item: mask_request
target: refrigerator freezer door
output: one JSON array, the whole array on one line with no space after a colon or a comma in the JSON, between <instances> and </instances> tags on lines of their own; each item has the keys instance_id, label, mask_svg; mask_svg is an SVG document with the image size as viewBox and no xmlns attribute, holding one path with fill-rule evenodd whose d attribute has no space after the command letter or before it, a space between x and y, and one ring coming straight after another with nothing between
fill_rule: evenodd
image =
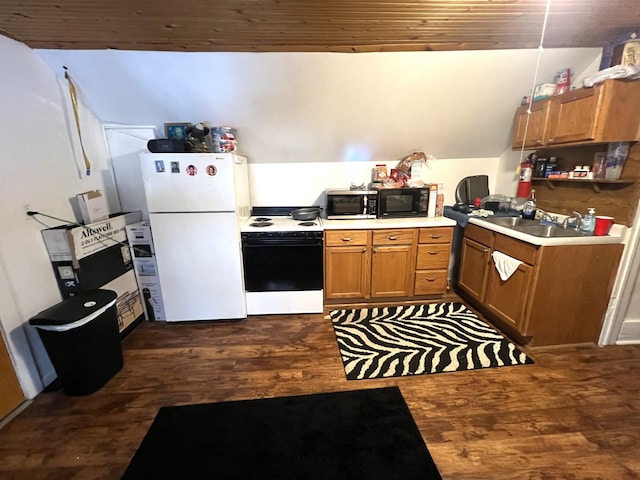
<instances>
[{"instance_id":1,"label":"refrigerator freezer door","mask_svg":"<svg viewBox=\"0 0 640 480\"><path fill-rule=\"evenodd\" d=\"M246 308L239 233L235 213L168 213L158 214L150 213L150 221L156 253L158 272L162 289L166 319L170 321L186 321L246 318Z\"/></svg>"},{"instance_id":2,"label":"refrigerator freezer door","mask_svg":"<svg viewBox=\"0 0 640 480\"><path fill-rule=\"evenodd\" d=\"M238 165L246 163L245 158L232 154L175 154L168 153L164 154L140 154L140 162L148 208L149 212L229 212L238 210L235 182L235 175Z\"/></svg>"}]
</instances>

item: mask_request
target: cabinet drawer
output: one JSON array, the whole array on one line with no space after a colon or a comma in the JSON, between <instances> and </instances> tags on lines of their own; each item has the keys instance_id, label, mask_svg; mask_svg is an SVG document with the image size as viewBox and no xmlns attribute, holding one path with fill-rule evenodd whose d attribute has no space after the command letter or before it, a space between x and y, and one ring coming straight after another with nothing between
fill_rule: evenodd
<instances>
[{"instance_id":1,"label":"cabinet drawer","mask_svg":"<svg viewBox=\"0 0 640 480\"><path fill-rule=\"evenodd\" d=\"M443 270L436 270L416 271L414 289L414 295L419 295L442 294L446 293L447 285L447 269Z\"/></svg>"},{"instance_id":2,"label":"cabinet drawer","mask_svg":"<svg viewBox=\"0 0 640 480\"><path fill-rule=\"evenodd\" d=\"M469 223L466 227L464 236L488 247L493 247L493 232L487 229Z\"/></svg>"},{"instance_id":3,"label":"cabinet drawer","mask_svg":"<svg viewBox=\"0 0 640 480\"><path fill-rule=\"evenodd\" d=\"M419 238L418 242L422 244L427 243L450 243L452 239L453 229L452 227L441 227L437 228L419 228Z\"/></svg>"},{"instance_id":4,"label":"cabinet drawer","mask_svg":"<svg viewBox=\"0 0 640 480\"><path fill-rule=\"evenodd\" d=\"M382 229L373 231L373 245L388 245L401 244L405 245L409 244L413 244L416 232L415 229Z\"/></svg>"},{"instance_id":5,"label":"cabinet drawer","mask_svg":"<svg viewBox=\"0 0 640 480\"><path fill-rule=\"evenodd\" d=\"M416 268L418 270L439 269L448 268L450 257L450 244L418 245Z\"/></svg>"},{"instance_id":6,"label":"cabinet drawer","mask_svg":"<svg viewBox=\"0 0 640 480\"><path fill-rule=\"evenodd\" d=\"M370 231L366 230L333 230L329 231L325 231L325 246L367 245Z\"/></svg>"},{"instance_id":7,"label":"cabinet drawer","mask_svg":"<svg viewBox=\"0 0 640 480\"><path fill-rule=\"evenodd\" d=\"M493 249L531 265L535 265L536 257L538 249L536 246L499 234L495 234L495 241Z\"/></svg>"}]
</instances>

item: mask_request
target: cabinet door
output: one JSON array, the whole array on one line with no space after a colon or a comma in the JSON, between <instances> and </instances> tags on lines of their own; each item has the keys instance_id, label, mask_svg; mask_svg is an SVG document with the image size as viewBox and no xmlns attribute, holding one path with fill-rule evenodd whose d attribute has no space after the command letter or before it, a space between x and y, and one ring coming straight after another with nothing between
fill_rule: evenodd
<instances>
[{"instance_id":1,"label":"cabinet door","mask_svg":"<svg viewBox=\"0 0 640 480\"><path fill-rule=\"evenodd\" d=\"M369 298L370 276L369 277L370 251L366 246L351 246L347 247L325 247L325 277L324 294L327 299L338 299Z\"/></svg>"},{"instance_id":2,"label":"cabinet door","mask_svg":"<svg viewBox=\"0 0 640 480\"><path fill-rule=\"evenodd\" d=\"M529 105L523 105L518 108L516 112L513 143L512 148L517 149L531 147L535 148L542 146L545 142L545 132L549 111L549 100L543 100L541 101L533 102L531 106L531 114L528 114Z\"/></svg>"},{"instance_id":3,"label":"cabinet door","mask_svg":"<svg viewBox=\"0 0 640 480\"><path fill-rule=\"evenodd\" d=\"M2 336L0 333L0 385L3 385L0 389L0 420L10 413L24 401L24 395L15 373L15 371L7 350Z\"/></svg>"},{"instance_id":4,"label":"cabinet door","mask_svg":"<svg viewBox=\"0 0 640 480\"><path fill-rule=\"evenodd\" d=\"M601 97L600 87L576 90L556 97L551 103L547 143L553 145L567 143L590 141L594 140L596 136L596 126L601 109L598 108Z\"/></svg>"},{"instance_id":5,"label":"cabinet door","mask_svg":"<svg viewBox=\"0 0 640 480\"><path fill-rule=\"evenodd\" d=\"M464 238L461 251L460 266L458 284L462 288L477 301L482 301L484 296L486 275L488 268L491 248L467 238Z\"/></svg>"},{"instance_id":6,"label":"cabinet door","mask_svg":"<svg viewBox=\"0 0 640 480\"><path fill-rule=\"evenodd\" d=\"M526 335L526 317L530 294L534 268L522 262L514 273L505 281L501 279L495 267L491 266L489 269L486 292L484 303L488 310L502 320L517 329L522 335Z\"/></svg>"},{"instance_id":7,"label":"cabinet door","mask_svg":"<svg viewBox=\"0 0 640 480\"><path fill-rule=\"evenodd\" d=\"M371 288L371 297L404 297L412 295L413 265L413 245L400 245L398 246L377 246L373 248L372 259Z\"/></svg>"}]
</instances>

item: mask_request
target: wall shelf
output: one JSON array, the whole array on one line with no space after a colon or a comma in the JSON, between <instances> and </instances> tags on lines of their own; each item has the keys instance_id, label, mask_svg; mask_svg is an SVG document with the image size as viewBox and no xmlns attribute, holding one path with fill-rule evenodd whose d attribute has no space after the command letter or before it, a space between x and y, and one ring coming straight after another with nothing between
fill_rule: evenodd
<instances>
[{"instance_id":1,"label":"wall shelf","mask_svg":"<svg viewBox=\"0 0 640 480\"><path fill-rule=\"evenodd\" d=\"M531 179L533 183L546 183L548 187L552 190L556 188L556 184L562 183L585 184L591 185L593 189L596 193L600 193L600 185L612 185L625 186L634 184L635 180L617 180L595 179L577 179L573 178L553 179L535 177Z\"/></svg>"}]
</instances>

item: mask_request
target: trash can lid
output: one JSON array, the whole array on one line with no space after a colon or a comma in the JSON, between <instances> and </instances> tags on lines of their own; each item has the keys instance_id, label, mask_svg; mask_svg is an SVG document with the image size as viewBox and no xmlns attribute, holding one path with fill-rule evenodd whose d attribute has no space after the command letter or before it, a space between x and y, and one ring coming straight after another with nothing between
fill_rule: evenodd
<instances>
[{"instance_id":1,"label":"trash can lid","mask_svg":"<svg viewBox=\"0 0 640 480\"><path fill-rule=\"evenodd\" d=\"M100 289L77 293L73 296L66 299L61 302L42 311L36 315L29 319L29 323L34 326L45 325L64 325L76 322L88 317L116 300L117 296L116 292L109 290Z\"/></svg>"}]
</instances>

